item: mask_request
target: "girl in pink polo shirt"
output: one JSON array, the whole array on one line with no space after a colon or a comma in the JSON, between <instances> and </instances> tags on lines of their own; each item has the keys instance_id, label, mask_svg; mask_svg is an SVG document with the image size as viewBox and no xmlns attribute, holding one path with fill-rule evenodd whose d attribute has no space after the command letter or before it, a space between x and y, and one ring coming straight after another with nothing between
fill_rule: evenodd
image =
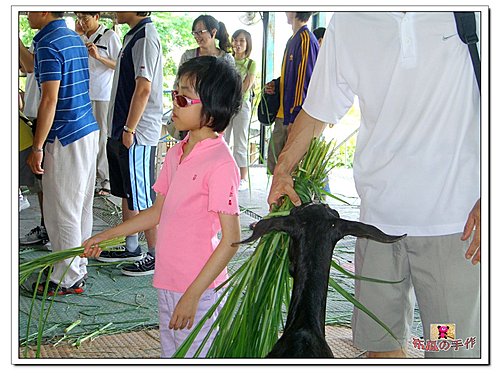
<instances>
[{"instance_id":1,"label":"girl in pink polo shirt","mask_svg":"<svg viewBox=\"0 0 500 376\"><path fill-rule=\"evenodd\" d=\"M178 90L173 92L174 109L172 117L178 130L189 132L187 137L169 150L166 156L158 179L153 187L158 194L153 206L127 221L92 237L83 243L86 257L97 257L101 251L98 244L104 240L135 233L158 225L158 234L153 285L158 291L160 338L162 346L162 357L171 357L190 332L193 325L199 321L221 295L214 289L228 278L226 267L237 250L232 244L240 241L239 209L237 195L240 178L239 170L222 135L231 118L238 110L241 104L241 78L235 69L223 60L208 55L188 60L178 70L179 83ZM188 357L194 354L217 316L217 311L207 322L191 347ZM205 356L216 333L212 333L210 341L204 346L201 356Z\"/></svg>"}]
</instances>

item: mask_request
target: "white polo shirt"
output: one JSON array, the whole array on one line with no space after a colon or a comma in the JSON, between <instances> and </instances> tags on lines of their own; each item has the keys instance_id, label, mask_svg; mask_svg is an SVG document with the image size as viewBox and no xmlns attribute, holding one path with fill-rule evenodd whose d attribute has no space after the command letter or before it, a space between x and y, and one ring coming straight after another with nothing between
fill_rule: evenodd
<instances>
[{"instance_id":1,"label":"white polo shirt","mask_svg":"<svg viewBox=\"0 0 500 376\"><path fill-rule=\"evenodd\" d=\"M26 73L25 93L24 98L24 109L23 111L26 116L31 119L37 118L38 106L39 106L40 98L41 93L35 78L34 72L30 73ZM33 43L29 48L29 52L34 53Z\"/></svg>"},{"instance_id":2,"label":"white polo shirt","mask_svg":"<svg viewBox=\"0 0 500 376\"><path fill-rule=\"evenodd\" d=\"M334 13L326 33L316 64L303 108L310 116L329 123L338 123L352 105L355 96L359 97L361 120L354 161L354 175L356 187L361 200L360 220L374 225L391 234L406 233L411 236L433 236L462 232L468 215L480 194L479 94L468 49L458 37L453 12L383 13Z\"/></svg>"},{"instance_id":3,"label":"white polo shirt","mask_svg":"<svg viewBox=\"0 0 500 376\"><path fill-rule=\"evenodd\" d=\"M108 67L94 58L89 56L89 70L90 74L89 91L91 100L100 101L109 101L110 99L114 70ZM119 36L112 30L107 30L105 33L106 28L101 24L96 31L88 39L86 36L82 36L84 43L93 42L97 47L98 53L103 57L116 61L118 58L120 50L122 45ZM99 34L102 37L98 38Z\"/></svg>"}]
</instances>

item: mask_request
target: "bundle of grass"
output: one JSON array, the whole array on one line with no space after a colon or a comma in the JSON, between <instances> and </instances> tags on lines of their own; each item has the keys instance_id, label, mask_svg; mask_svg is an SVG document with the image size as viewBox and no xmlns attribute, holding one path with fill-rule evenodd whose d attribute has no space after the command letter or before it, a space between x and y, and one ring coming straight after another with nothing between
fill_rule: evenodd
<instances>
[{"instance_id":1,"label":"bundle of grass","mask_svg":"<svg viewBox=\"0 0 500 376\"><path fill-rule=\"evenodd\" d=\"M253 254L220 288L223 292L221 298L195 327L190 335L174 355L179 358L185 357L204 323L215 311L221 302L225 302L211 328L193 356L199 356L212 332L218 332L206 356L210 358L259 358L267 356L277 341L283 328L291 297L292 282L289 272L289 260L288 253L290 240L289 235L283 232L274 232L265 235L261 238ZM332 142L328 143L323 140L314 139L311 144L307 153L294 173L294 183L295 189L304 203L323 199L326 195L345 202L325 191L324 186L330 170L329 163L333 153ZM335 281L330 277L330 286L357 307L368 314L390 333L388 328ZM274 208L267 217L287 215L294 206L286 196L281 205ZM364 279L350 273L332 260L332 266L347 276Z\"/></svg>"},{"instance_id":2,"label":"bundle of grass","mask_svg":"<svg viewBox=\"0 0 500 376\"><path fill-rule=\"evenodd\" d=\"M71 258L71 262L78 256L83 254L84 247L77 247L69 249L53 252L41 257L19 264L19 286L23 285L31 275L38 273L36 281L33 285L33 295L29 312L28 317L27 331L29 331L34 306L37 299L37 294L39 286L43 279L49 281L55 263ZM36 346L37 348L35 356L40 358L40 352L43 335L45 331L45 326L53 303L58 294L61 285L59 284L51 297L48 293L48 283L46 283L44 291L41 295L40 312L38 319L38 332L36 338ZM112 249L116 251L118 246L122 245L126 242L123 237L101 242L100 246L103 250ZM70 262L63 275L68 271L71 264ZM45 307L48 299L50 302L46 310ZM25 356L29 348L25 347ZM25 338L30 338L29 333L27 333Z\"/></svg>"}]
</instances>

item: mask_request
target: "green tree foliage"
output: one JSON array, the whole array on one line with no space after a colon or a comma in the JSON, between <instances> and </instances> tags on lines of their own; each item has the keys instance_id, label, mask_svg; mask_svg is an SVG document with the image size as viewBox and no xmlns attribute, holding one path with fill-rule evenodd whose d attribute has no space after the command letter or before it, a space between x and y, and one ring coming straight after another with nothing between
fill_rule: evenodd
<instances>
[{"instance_id":1,"label":"green tree foliage","mask_svg":"<svg viewBox=\"0 0 500 376\"><path fill-rule=\"evenodd\" d=\"M162 44L164 66L163 67L164 82L167 83L174 80L177 70L179 61L174 61L172 52L182 47L183 50L196 47L196 43L191 34L193 18L184 13L178 12L153 12L151 17L160 36Z\"/></svg>"},{"instance_id":2,"label":"green tree foliage","mask_svg":"<svg viewBox=\"0 0 500 376\"><path fill-rule=\"evenodd\" d=\"M27 16L24 16L20 15L19 18L19 31L20 31L19 35L23 43L26 47L30 47L33 38L36 33L36 30L32 29L29 25L28 21Z\"/></svg>"},{"instance_id":3,"label":"green tree foliage","mask_svg":"<svg viewBox=\"0 0 500 376\"><path fill-rule=\"evenodd\" d=\"M168 88L170 82L173 82L176 74L178 61L174 61L174 56L171 52L181 49L183 50L195 47L196 43L191 33L193 18L186 13L178 12L153 12L151 17L157 30L161 40L163 53L163 62L164 88ZM19 28L21 40L25 46L30 46L36 31L30 28L27 18L24 14L19 17ZM130 29L126 24L117 26L119 34L122 38ZM104 17L99 21L110 29L112 26L112 20Z\"/></svg>"}]
</instances>

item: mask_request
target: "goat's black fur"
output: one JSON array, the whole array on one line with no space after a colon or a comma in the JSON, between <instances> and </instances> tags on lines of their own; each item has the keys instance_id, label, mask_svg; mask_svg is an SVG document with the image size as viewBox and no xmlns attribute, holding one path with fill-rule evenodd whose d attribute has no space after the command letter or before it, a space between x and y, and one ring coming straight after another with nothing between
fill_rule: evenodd
<instances>
[{"instance_id":1,"label":"goat's black fur","mask_svg":"<svg viewBox=\"0 0 500 376\"><path fill-rule=\"evenodd\" d=\"M258 222L251 237L240 243L247 243L253 241L272 230L287 232L291 238L289 253L291 267L290 271L294 281L290 305L284 332L268 355L269 358L321 358L334 357L325 339L325 324L326 302L330 266L333 250L337 242L346 235L364 237L385 243L394 242L406 236L389 236L373 226L357 222L341 219L337 211L332 209L327 204L309 203L292 209L289 216L268 218Z\"/></svg>"}]
</instances>

